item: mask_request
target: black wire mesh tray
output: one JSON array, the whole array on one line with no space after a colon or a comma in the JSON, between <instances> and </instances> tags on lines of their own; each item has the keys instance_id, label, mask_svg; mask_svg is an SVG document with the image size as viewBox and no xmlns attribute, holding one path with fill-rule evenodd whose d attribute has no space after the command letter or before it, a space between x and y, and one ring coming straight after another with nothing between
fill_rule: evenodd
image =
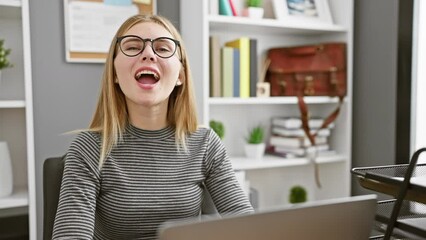
<instances>
[{"instance_id":1,"label":"black wire mesh tray","mask_svg":"<svg viewBox=\"0 0 426 240\"><path fill-rule=\"evenodd\" d=\"M406 239L426 239L426 205L421 203L404 200L400 209L398 217L395 223L393 234L394 237ZM392 199L378 202L377 209L377 213L375 218L376 222L375 227L379 230L385 231L389 222L391 217L391 213L394 206L396 200Z\"/></svg>"},{"instance_id":2,"label":"black wire mesh tray","mask_svg":"<svg viewBox=\"0 0 426 240\"><path fill-rule=\"evenodd\" d=\"M365 188L392 196L397 197L404 180L409 164L401 164L399 165L395 165L353 168L350 172L357 176L361 186ZM405 199L421 203L426 204L426 163L424 164L417 164L412 172Z\"/></svg>"}]
</instances>

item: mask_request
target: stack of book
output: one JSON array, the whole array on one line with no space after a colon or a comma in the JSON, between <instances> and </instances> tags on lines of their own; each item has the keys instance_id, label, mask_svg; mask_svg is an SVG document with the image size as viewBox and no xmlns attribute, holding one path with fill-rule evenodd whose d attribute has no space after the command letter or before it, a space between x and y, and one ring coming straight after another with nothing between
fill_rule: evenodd
<instances>
[{"instance_id":1,"label":"stack of book","mask_svg":"<svg viewBox=\"0 0 426 240\"><path fill-rule=\"evenodd\" d=\"M271 136L269 140L269 145L268 152L271 153L287 157L303 157L307 155L309 151L313 151L312 146L302 127L302 122L300 118L294 117L273 117L271 125ZM333 123L326 128L318 130L321 126L323 122L323 118L311 118L309 121L309 125L312 133L318 132L315 138L315 150L318 156L330 155L336 153L329 147L328 138L334 125Z\"/></svg>"}]
</instances>

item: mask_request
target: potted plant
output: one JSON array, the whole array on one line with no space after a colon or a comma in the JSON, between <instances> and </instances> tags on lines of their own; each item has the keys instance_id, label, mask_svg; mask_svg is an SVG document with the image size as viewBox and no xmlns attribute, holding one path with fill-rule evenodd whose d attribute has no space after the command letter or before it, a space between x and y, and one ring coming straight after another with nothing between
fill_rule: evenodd
<instances>
[{"instance_id":1,"label":"potted plant","mask_svg":"<svg viewBox=\"0 0 426 240\"><path fill-rule=\"evenodd\" d=\"M299 185L295 185L297 186L293 186L290 190L289 198L289 202L293 204L306 202L307 200L307 192L305 188Z\"/></svg>"},{"instance_id":2,"label":"potted plant","mask_svg":"<svg viewBox=\"0 0 426 240\"><path fill-rule=\"evenodd\" d=\"M263 0L246 0L246 7L247 8L243 9L242 15L245 16L252 18L259 19L263 18L264 13L263 4Z\"/></svg>"},{"instance_id":3,"label":"potted plant","mask_svg":"<svg viewBox=\"0 0 426 240\"><path fill-rule=\"evenodd\" d=\"M218 135L221 140L223 140L225 133L225 129L223 123L219 121L211 120L209 123L211 129Z\"/></svg>"},{"instance_id":4,"label":"potted plant","mask_svg":"<svg viewBox=\"0 0 426 240\"><path fill-rule=\"evenodd\" d=\"M8 57L9 53L10 55L11 49L9 49L5 48L4 43L4 39L0 39L0 83L1 81L1 75L2 69L9 68L7 67L12 67L12 64L9 62Z\"/></svg>"},{"instance_id":5,"label":"potted plant","mask_svg":"<svg viewBox=\"0 0 426 240\"><path fill-rule=\"evenodd\" d=\"M245 149L245 153L248 158L255 159L260 159L263 157L265 150L265 145L264 141L265 135L265 131L261 124L250 129L248 134L245 139L246 141Z\"/></svg>"}]
</instances>

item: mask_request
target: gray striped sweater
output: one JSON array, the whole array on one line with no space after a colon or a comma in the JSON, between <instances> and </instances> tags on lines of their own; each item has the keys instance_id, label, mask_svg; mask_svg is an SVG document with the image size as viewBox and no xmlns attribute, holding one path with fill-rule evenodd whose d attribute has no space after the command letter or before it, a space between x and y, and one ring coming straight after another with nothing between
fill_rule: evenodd
<instances>
[{"instance_id":1,"label":"gray striped sweater","mask_svg":"<svg viewBox=\"0 0 426 240\"><path fill-rule=\"evenodd\" d=\"M244 214L254 211L237 182L224 146L216 134L211 129L201 128L187 138L188 151L178 150L175 144L174 129L170 127L155 131L142 130L130 125L126 129L123 141L114 147L101 170L97 169L100 152L100 135L92 132L82 132L75 138L67 152L58 208L54 226L53 239L127 239L156 239L158 226L165 221L198 216L200 212L202 199L202 182L207 187L220 214Z\"/></svg>"}]
</instances>

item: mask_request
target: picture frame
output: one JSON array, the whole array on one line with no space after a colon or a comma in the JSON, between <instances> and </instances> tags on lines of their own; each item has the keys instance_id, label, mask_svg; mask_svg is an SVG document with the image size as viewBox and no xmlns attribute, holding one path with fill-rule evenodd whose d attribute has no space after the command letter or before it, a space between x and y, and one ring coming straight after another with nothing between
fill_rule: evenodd
<instances>
[{"instance_id":1,"label":"picture frame","mask_svg":"<svg viewBox=\"0 0 426 240\"><path fill-rule=\"evenodd\" d=\"M63 0L64 9L65 51L66 62L73 63L105 63L107 56L109 47L111 40L121 23L130 16L140 13L156 14L156 0Z\"/></svg>"},{"instance_id":2,"label":"picture frame","mask_svg":"<svg viewBox=\"0 0 426 240\"><path fill-rule=\"evenodd\" d=\"M316 23L329 24L333 24L333 20L328 0L273 0L273 9L276 19L280 21L293 22Z\"/></svg>"}]
</instances>

